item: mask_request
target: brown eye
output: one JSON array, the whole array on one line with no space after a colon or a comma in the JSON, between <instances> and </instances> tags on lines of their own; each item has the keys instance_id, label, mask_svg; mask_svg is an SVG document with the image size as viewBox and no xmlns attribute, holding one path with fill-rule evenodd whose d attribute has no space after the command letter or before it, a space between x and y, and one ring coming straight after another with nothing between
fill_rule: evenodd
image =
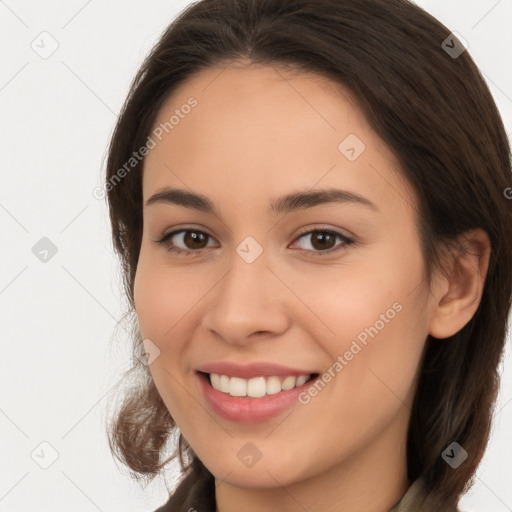
<instances>
[{"instance_id":1,"label":"brown eye","mask_svg":"<svg viewBox=\"0 0 512 512\"><path fill-rule=\"evenodd\" d=\"M189 254L197 252L198 253L207 247L209 239L213 240L211 236L199 230L185 229L180 229L167 234L161 239L156 241L157 243L165 246L168 251L180 254L181 253Z\"/></svg>"},{"instance_id":2,"label":"brown eye","mask_svg":"<svg viewBox=\"0 0 512 512\"><path fill-rule=\"evenodd\" d=\"M205 247L207 245L203 242L207 241L208 235L201 232L193 231L187 230L189 231L185 231L185 234L183 238L183 242L187 248L194 250L195 249L200 249Z\"/></svg>"},{"instance_id":3,"label":"brown eye","mask_svg":"<svg viewBox=\"0 0 512 512\"><path fill-rule=\"evenodd\" d=\"M320 250L330 249L334 247L336 240L336 236L328 232L322 232L319 231L312 233L311 239L311 243L314 248Z\"/></svg>"},{"instance_id":4,"label":"brown eye","mask_svg":"<svg viewBox=\"0 0 512 512\"><path fill-rule=\"evenodd\" d=\"M339 232L321 229L307 231L299 236L298 239L299 248L305 250L303 251L316 256L317 255L329 254L337 251L346 249L349 245L353 243L353 240L345 236ZM307 240L309 237L309 243L300 243L304 240ZM341 243L336 243L338 239Z\"/></svg>"}]
</instances>

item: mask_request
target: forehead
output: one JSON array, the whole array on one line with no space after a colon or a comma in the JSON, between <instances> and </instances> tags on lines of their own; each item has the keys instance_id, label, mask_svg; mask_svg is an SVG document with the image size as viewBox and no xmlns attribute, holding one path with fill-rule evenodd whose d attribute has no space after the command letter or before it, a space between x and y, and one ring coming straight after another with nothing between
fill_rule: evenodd
<instances>
[{"instance_id":1,"label":"forehead","mask_svg":"<svg viewBox=\"0 0 512 512\"><path fill-rule=\"evenodd\" d=\"M284 67L251 65L243 67L226 66L208 68L197 73L181 84L166 100L159 111L150 133L156 144L144 160L143 193L145 199L158 188L173 185L190 188L210 196L222 195L235 190L246 197L261 194L268 196L278 192L318 186L342 186L396 202L396 193L409 202L411 192L401 174L397 160L385 143L378 137L359 108L353 95L342 86L316 74L299 72Z\"/></svg>"}]
</instances>

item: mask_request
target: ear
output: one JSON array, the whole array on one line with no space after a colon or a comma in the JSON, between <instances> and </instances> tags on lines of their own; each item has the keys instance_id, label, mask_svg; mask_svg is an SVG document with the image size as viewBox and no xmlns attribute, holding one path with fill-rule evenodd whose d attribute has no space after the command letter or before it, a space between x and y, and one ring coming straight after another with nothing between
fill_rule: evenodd
<instances>
[{"instance_id":1,"label":"ear","mask_svg":"<svg viewBox=\"0 0 512 512\"><path fill-rule=\"evenodd\" d=\"M481 229L474 229L463 234L458 238L459 249L456 254L451 255L451 259L442 276L438 275L435 280L432 307L432 312L429 325L429 334L434 337L442 339L453 335L462 329L471 319L479 306L487 272L491 250L489 237L486 232Z\"/></svg>"}]
</instances>

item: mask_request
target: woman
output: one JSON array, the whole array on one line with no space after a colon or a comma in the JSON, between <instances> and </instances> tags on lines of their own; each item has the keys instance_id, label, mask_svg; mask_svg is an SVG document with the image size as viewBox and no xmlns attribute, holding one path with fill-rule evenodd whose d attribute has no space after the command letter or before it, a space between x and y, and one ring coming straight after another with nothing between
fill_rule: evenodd
<instances>
[{"instance_id":1,"label":"woman","mask_svg":"<svg viewBox=\"0 0 512 512\"><path fill-rule=\"evenodd\" d=\"M161 511L345 510L366 512L456 510L459 497L466 491L487 446L512 293L511 203L504 192L511 186L510 150L504 127L490 93L463 43L434 18L406 0L203 0L188 7L167 29L137 74L115 130L109 150L106 183L115 248L122 261L127 296L134 315L134 386L129 390L109 432L111 449L137 476L155 477L173 457L163 457L173 432L179 433L177 454L185 477Z\"/></svg>"}]
</instances>

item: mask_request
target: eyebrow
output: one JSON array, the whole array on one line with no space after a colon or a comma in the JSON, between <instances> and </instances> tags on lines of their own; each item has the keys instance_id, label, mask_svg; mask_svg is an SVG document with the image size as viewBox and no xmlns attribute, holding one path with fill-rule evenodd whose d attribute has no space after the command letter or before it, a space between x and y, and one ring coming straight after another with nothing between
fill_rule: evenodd
<instances>
[{"instance_id":1,"label":"eyebrow","mask_svg":"<svg viewBox=\"0 0 512 512\"><path fill-rule=\"evenodd\" d=\"M331 188L322 190L312 190L304 192L294 192L276 199L270 205L269 211L274 215L286 213L297 210L301 210L329 203L349 203L362 205L378 211L377 206L370 200L356 193L339 189ZM154 194L146 201L145 205L148 206L159 203L178 205L208 213L219 217L219 213L213 201L206 196L180 189L165 187Z\"/></svg>"}]
</instances>

